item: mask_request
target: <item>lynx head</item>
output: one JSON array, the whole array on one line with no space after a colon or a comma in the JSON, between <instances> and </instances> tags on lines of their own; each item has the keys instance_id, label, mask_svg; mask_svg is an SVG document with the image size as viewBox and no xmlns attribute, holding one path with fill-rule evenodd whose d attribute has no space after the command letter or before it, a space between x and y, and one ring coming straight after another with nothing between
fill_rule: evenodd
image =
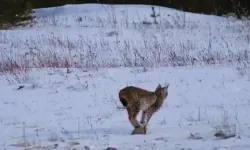
<instances>
[{"instance_id":1,"label":"lynx head","mask_svg":"<svg viewBox=\"0 0 250 150\"><path fill-rule=\"evenodd\" d=\"M167 85L162 87L160 84L159 84L156 89L155 92L158 98L159 96L161 99L165 99L168 95L168 90L169 84L167 84Z\"/></svg>"}]
</instances>

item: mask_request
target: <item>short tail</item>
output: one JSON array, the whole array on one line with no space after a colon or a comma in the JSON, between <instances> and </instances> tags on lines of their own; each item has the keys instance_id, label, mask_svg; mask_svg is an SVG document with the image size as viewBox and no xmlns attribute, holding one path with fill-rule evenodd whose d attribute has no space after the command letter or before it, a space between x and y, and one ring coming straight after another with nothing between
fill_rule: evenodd
<instances>
[{"instance_id":1,"label":"short tail","mask_svg":"<svg viewBox=\"0 0 250 150\"><path fill-rule=\"evenodd\" d=\"M121 98L120 100L123 106L126 107L127 106L127 102L126 99Z\"/></svg>"}]
</instances>

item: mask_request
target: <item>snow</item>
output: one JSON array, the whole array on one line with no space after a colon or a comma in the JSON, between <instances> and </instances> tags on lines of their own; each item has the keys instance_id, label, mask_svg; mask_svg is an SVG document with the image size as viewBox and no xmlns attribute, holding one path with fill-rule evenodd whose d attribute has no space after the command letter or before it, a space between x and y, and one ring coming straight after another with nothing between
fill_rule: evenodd
<instances>
[{"instance_id":1,"label":"snow","mask_svg":"<svg viewBox=\"0 0 250 150\"><path fill-rule=\"evenodd\" d=\"M0 104L0 127L2 131L0 137L0 149L17 150L26 148L37 149L73 149L80 150L84 149L99 150L114 146L120 150L147 150L152 149L167 150L209 150L213 149L220 150L245 150L250 148L249 142L250 138L250 87L249 76L240 76L236 68L240 64L236 63L238 56L242 59L240 54L249 52L250 30L249 21L237 20L231 17L223 17L186 13L172 9L160 7L155 7L156 14L161 13L157 20L161 22L157 25L142 25L143 21L154 21L150 15L152 11L150 6L138 5L108 5L86 4L82 5L69 5L53 8L35 9L36 22L32 27L26 26L0 32L0 56L2 63L10 59L33 68L26 72L22 71L18 73L1 73L0 78L1 99ZM133 129L128 120L126 109L122 109L118 97L119 90L128 85L133 85L152 91L160 84L170 83L169 94L163 106L152 118L149 123L147 135L130 135ZM173 67L176 60L170 59L171 51L175 53L186 61L190 58L202 59L198 64L192 65L184 63L181 67ZM59 58L58 63L65 58L71 62L71 67L68 72L64 65L59 68L50 68L45 66L52 62L45 62L46 58L53 58ZM219 128L236 136L228 139L219 139L214 136ZM216 57L216 65L206 64L203 57L208 52ZM80 65L81 69L74 68ZM177 59L177 64L181 62Z\"/></svg>"},{"instance_id":2,"label":"snow","mask_svg":"<svg viewBox=\"0 0 250 150\"><path fill-rule=\"evenodd\" d=\"M168 64L167 59L190 58L188 65L193 58L201 63L200 61L214 56L215 60L225 64L248 49L250 42L249 33L250 29L250 25L249 21L240 21L230 17L218 17L210 15L201 15L189 13L185 13L177 10L160 7L155 7L156 15L161 14L157 18L158 25L152 24L155 20L151 17L152 11L150 6L116 5L115 6L109 5L85 4L83 5L69 5L53 8L48 8L35 10L36 22L31 26L23 27L13 30L1 31L0 38L1 48L6 50L0 53L0 57L4 57L8 56L24 66L27 65L33 67L39 66L48 58L56 57L61 60L67 59L71 64L72 67L82 67L95 68L126 66L126 67L139 66L143 65L156 67L160 66L165 67L173 64ZM177 58L173 58L175 53Z\"/></svg>"},{"instance_id":3,"label":"snow","mask_svg":"<svg viewBox=\"0 0 250 150\"><path fill-rule=\"evenodd\" d=\"M35 141L34 146L46 146L58 143L60 147L64 148L69 146L69 142L75 141L81 143L80 147L88 146L92 149L99 149L112 146L122 149L157 149L179 149L183 148L200 149L210 149L224 147L239 149L243 146L250 146L248 142L249 138L250 119L249 110L250 83L242 78L239 78L231 68L206 68L157 68L147 72L135 73L129 68L103 69L96 72L82 72L76 69L71 73L67 74L65 69L49 69L41 71L32 71L27 74L24 83L18 84L14 82L10 85L6 78L10 81L15 77L11 76L1 77L1 91L6 94L2 95L1 114L1 128L4 129L0 139L8 146L19 142L23 140L23 130L25 130L25 139L29 142ZM155 114L149 124L147 135L129 135L132 131L132 127L128 121L125 109L118 109L121 105L117 97L118 90L127 85L127 84L142 87L148 90L154 90L158 83L163 84L170 81L169 95L161 110ZM234 138L225 140L217 140L214 136L215 131L215 126L221 126L224 124L228 124L233 131L236 125L236 133L241 139ZM191 133L199 133L203 140L188 139ZM65 142L60 141L52 142L48 140L53 137L65 140ZM22 90L16 90L20 85L26 85ZM12 146L7 149L14 149Z\"/></svg>"}]
</instances>

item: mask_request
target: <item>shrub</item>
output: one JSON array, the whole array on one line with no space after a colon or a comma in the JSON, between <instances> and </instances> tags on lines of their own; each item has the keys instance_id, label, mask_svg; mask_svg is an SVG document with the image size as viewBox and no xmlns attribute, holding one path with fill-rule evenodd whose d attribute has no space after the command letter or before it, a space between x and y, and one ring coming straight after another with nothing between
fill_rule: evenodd
<instances>
[{"instance_id":1,"label":"shrub","mask_svg":"<svg viewBox=\"0 0 250 150\"><path fill-rule=\"evenodd\" d=\"M29 15L30 14L32 10L32 6L30 2L26 0L1 0L0 3L0 27L12 26L17 25L17 23L28 19L30 18Z\"/></svg>"}]
</instances>

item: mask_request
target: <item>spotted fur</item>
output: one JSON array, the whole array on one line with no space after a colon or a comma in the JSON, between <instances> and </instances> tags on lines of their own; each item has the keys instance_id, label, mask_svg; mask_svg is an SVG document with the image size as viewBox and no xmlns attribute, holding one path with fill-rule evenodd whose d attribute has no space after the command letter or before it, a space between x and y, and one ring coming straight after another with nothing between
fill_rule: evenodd
<instances>
[{"instance_id":1,"label":"spotted fur","mask_svg":"<svg viewBox=\"0 0 250 150\"><path fill-rule=\"evenodd\" d=\"M168 95L168 90L169 84L165 87L161 87L161 85L158 85L155 91L148 91L144 89L138 87L130 86L124 88L119 91L119 97L120 101L125 108L127 109L128 117L128 118L130 122L133 126L134 128L138 128L144 126L146 129L146 126L153 115L156 112L160 109L164 101ZM136 120L138 113L142 110L142 114L141 118L140 123Z\"/></svg>"}]
</instances>

